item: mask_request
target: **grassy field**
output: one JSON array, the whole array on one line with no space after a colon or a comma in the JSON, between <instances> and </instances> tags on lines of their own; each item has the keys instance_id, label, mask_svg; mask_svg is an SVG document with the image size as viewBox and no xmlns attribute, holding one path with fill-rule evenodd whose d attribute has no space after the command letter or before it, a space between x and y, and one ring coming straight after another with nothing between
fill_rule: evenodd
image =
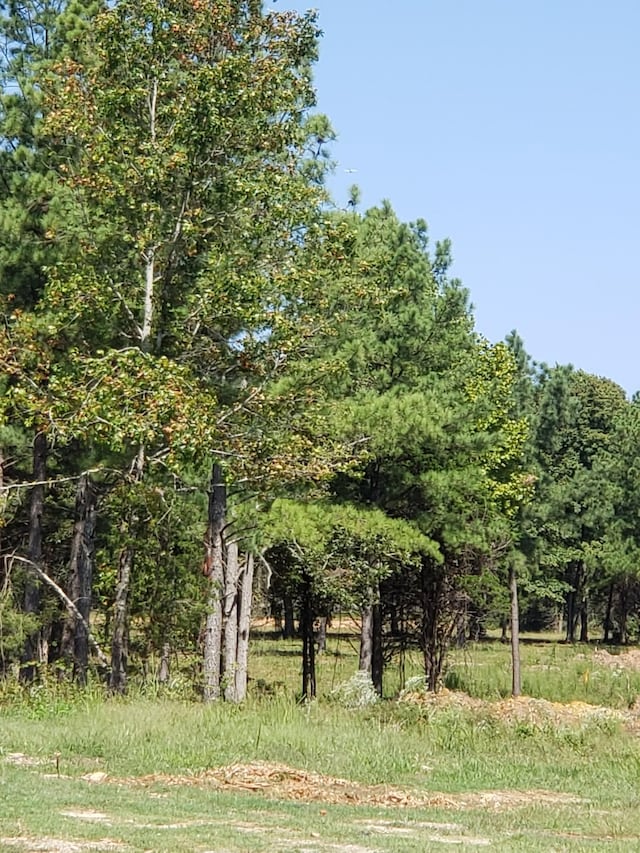
<instances>
[{"instance_id":1,"label":"grassy field","mask_svg":"<svg viewBox=\"0 0 640 853\"><path fill-rule=\"evenodd\" d=\"M640 676L630 655L613 661L594 647L569 647L548 641L523 643L523 672L526 691L534 698L515 705L503 700L509 688L508 647L488 642L454 654L445 682L459 692L445 693L435 702L417 695L413 702L390 699L370 708L348 709L331 697L331 690L353 673L357 659L350 637L335 633L319 663L319 700L306 706L296 703L299 645L258 636L253 645L251 698L241 709L223 704L204 707L189 696L188 684L178 675L162 696L153 684L134 690L128 699L105 701L95 687L79 696L54 683L22 693L9 684L0 689L0 849L23 851L255 851L363 853L489 848L503 851L637 851L640 847L640 743L633 704L640 691ZM419 670L419 658L406 660L407 675ZM393 692L399 675L390 668L387 691ZM602 706L597 712L578 702Z\"/></svg>"}]
</instances>

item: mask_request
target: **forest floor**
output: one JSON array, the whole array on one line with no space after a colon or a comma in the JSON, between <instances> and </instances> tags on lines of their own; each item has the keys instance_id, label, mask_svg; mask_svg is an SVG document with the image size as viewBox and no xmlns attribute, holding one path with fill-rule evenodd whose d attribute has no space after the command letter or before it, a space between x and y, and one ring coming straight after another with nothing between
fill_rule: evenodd
<instances>
[{"instance_id":1,"label":"forest floor","mask_svg":"<svg viewBox=\"0 0 640 853\"><path fill-rule=\"evenodd\" d=\"M443 689L436 697L417 689L370 708L344 709L326 693L311 706L298 705L286 689L266 682L243 708L220 705L206 707L185 698L133 695L125 700L105 701L96 693L74 698L45 688L19 700L0 696L0 850L61 853L94 851L205 853L411 853L454 848L508 851L637 851L640 847L640 713L630 697L640 694L634 662L640 655L633 650L606 657L602 649L533 643L523 650L529 686L547 687L547 694L508 700L495 691L495 680L508 665L508 649L493 642L460 654L453 660L448 683L465 689ZM291 646L262 639L255 668L278 683L292 665ZM332 660L330 652L323 664L326 685L343 663Z\"/></svg>"}]
</instances>

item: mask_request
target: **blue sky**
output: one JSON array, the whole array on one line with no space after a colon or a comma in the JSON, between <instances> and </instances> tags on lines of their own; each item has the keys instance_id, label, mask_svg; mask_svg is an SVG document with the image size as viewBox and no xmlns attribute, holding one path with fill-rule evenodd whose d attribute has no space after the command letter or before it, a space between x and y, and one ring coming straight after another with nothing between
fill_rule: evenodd
<instances>
[{"instance_id":1,"label":"blue sky","mask_svg":"<svg viewBox=\"0 0 640 853\"><path fill-rule=\"evenodd\" d=\"M634 0L404 0L277 0L277 9L317 9L324 34L316 74L319 109L328 114L339 136L333 152L338 164L332 187L337 201L346 204L348 186L356 181L363 193L361 210L389 198L402 220L427 219L432 239L451 237L455 262L453 271L470 291L479 331L495 342L516 327L535 360L565 364L616 380L629 394L640 389L640 108L640 2Z\"/></svg>"}]
</instances>

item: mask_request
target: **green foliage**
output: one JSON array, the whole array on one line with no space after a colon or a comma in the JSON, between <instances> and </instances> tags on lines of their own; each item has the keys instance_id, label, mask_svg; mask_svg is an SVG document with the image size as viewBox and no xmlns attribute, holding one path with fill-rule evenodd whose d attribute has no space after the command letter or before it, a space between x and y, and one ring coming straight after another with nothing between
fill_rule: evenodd
<instances>
[{"instance_id":1,"label":"green foliage","mask_svg":"<svg viewBox=\"0 0 640 853\"><path fill-rule=\"evenodd\" d=\"M206 508L206 468L221 459L230 493L229 519L247 547L265 554L277 577L299 603L310 598L316 613L379 603L389 624L402 611L407 634L422 643L425 663L442 655L453 634L505 617L505 565L517 560L525 609L552 616L564 598L573 632L580 611L586 630L589 606L624 640L635 628L640 600L638 573L638 409L613 382L568 368L534 365L515 331L504 344L492 344L476 335L467 292L451 274L451 242L431 243L425 221L401 223L388 202L360 214L358 187L351 187L347 209L338 211L325 190L335 133L327 116L315 114L311 71L320 35L314 13L283 12L256 2L30 0L0 3L0 358L4 378L0 403L0 523L6 555L28 547L30 447L34 430L47 433L51 479L44 512L44 564L53 579L66 589L76 476L91 467L100 489L96 599L103 621L113 602L119 557L127 546L136 549L130 599L133 651L149 660L167 643L194 649L203 608L203 580L198 574ZM6 661L16 661L25 631L35 625L19 613L27 576L4 563L1 635ZM53 657L65 614L51 592L43 592L40 620L52 633Z\"/></svg>"}]
</instances>

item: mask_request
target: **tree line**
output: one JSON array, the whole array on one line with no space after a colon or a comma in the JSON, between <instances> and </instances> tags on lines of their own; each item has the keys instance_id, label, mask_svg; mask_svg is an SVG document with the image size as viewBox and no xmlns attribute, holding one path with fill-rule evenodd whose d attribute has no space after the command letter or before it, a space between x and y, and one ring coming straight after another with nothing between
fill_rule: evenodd
<instances>
[{"instance_id":1,"label":"tree line","mask_svg":"<svg viewBox=\"0 0 640 853\"><path fill-rule=\"evenodd\" d=\"M639 407L612 381L566 366L535 365L515 332L495 345L476 333L467 291L450 273L450 241L430 242L426 222L402 223L389 202L360 213L356 187L345 210L326 191L334 133L327 118L314 112L312 72L320 37L315 15L266 9L256 0L29 0L0 3L0 361L2 365L0 440L0 672L30 684L46 665L84 685L92 662L112 693L124 693L131 674L154 666L164 682L178 652L201 659L192 679L207 700L241 701L246 696L249 634L256 577L262 578L263 598L286 632L302 638L302 695L314 696L317 628L339 608L360 615L360 664L381 694L385 665L419 647L428 689L438 689L449 647L503 626L562 627L567 641L584 640L599 626L605 641L627 642L638 634L639 592L637 565Z\"/></svg>"}]
</instances>

